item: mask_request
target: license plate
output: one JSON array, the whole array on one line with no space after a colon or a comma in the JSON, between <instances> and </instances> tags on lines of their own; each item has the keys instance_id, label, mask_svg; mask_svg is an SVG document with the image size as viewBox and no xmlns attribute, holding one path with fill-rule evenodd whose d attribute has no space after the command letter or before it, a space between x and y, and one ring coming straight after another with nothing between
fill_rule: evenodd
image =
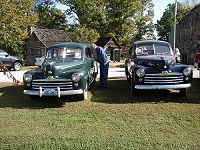
<instances>
[{"instance_id":1,"label":"license plate","mask_svg":"<svg viewBox=\"0 0 200 150\"><path fill-rule=\"evenodd\" d=\"M46 89L43 91L43 95L49 96L54 95L58 94L57 93L54 89Z\"/></svg>"}]
</instances>

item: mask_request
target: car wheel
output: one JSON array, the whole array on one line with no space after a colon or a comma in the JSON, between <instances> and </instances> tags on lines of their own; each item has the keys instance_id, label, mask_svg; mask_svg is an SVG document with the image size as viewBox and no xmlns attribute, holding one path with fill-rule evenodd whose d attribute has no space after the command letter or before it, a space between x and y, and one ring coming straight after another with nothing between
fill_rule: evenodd
<instances>
[{"instance_id":1,"label":"car wheel","mask_svg":"<svg viewBox=\"0 0 200 150\"><path fill-rule=\"evenodd\" d=\"M134 96L138 95L138 91L139 90L135 89L135 84L132 78L130 79L131 81L131 94L135 95Z\"/></svg>"},{"instance_id":2,"label":"car wheel","mask_svg":"<svg viewBox=\"0 0 200 150\"><path fill-rule=\"evenodd\" d=\"M83 93L79 96L80 100L84 100L87 99L88 93L88 83L86 83L86 86L84 90L83 89Z\"/></svg>"},{"instance_id":3,"label":"car wheel","mask_svg":"<svg viewBox=\"0 0 200 150\"><path fill-rule=\"evenodd\" d=\"M23 65L19 62L15 62L13 66L13 68L16 72L17 71L21 70L22 66Z\"/></svg>"},{"instance_id":4,"label":"car wheel","mask_svg":"<svg viewBox=\"0 0 200 150\"><path fill-rule=\"evenodd\" d=\"M6 68L10 71L11 71L12 68Z\"/></svg>"},{"instance_id":5,"label":"car wheel","mask_svg":"<svg viewBox=\"0 0 200 150\"><path fill-rule=\"evenodd\" d=\"M184 89L179 89L179 93L181 96L185 96L187 91L186 88L182 88Z\"/></svg>"},{"instance_id":6,"label":"car wheel","mask_svg":"<svg viewBox=\"0 0 200 150\"><path fill-rule=\"evenodd\" d=\"M131 77L129 73L128 74L126 77L126 80L129 84L131 80Z\"/></svg>"},{"instance_id":7,"label":"car wheel","mask_svg":"<svg viewBox=\"0 0 200 150\"><path fill-rule=\"evenodd\" d=\"M94 73L93 74L93 79L94 77L93 83L96 83L97 81L97 74L99 73L96 72Z\"/></svg>"},{"instance_id":8,"label":"car wheel","mask_svg":"<svg viewBox=\"0 0 200 150\"><path fill-rule=\"evenodd\" d=\"M94 78L93 83L96 83L97 82L97 78Z\"/></svg>"},{"instance_id":9,"label":"car wheel","mask_svg":"<svg viewBox=\"0 0 200 150\"><path fill-rule=\"evenodd\" d=\"M130 76L128 72L128 68L126 66L125 69L126 81L128 81L130 84L130 77L129 79Z\"/></svg>"}]
</instances>

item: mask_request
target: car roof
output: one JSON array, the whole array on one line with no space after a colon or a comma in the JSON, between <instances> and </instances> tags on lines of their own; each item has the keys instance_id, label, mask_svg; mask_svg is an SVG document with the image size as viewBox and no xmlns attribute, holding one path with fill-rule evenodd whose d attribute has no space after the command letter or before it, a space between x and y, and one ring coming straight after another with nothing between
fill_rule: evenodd
<instances>
[{"instance_id":1,"label":"car roof","mask_svg":"<svg viewBox=\"0 0 200 150\"><path fill-rule=\"evenodd\" d=\"M0 48L0 53L8 54L7 53L7 52L1 49Z\"/></svg>"},{"instance_id":2,"label":"car roof","mask_svg":"<svg viewBox=\"0 0 200 150\"><path fill-rule=\"evenodd\" d=\"M63 42L65 43L60 43L52 45L47 49L51 48L62 47L73 47L71 48L75 47L79 47L85 49L83 48L89 47L89 45L84 43L72 42Z\"/></svg>"},{"instance_id":3,"label":"car roof","mask_svg":"<svg viewBox=\"0 0 200 150\"><path fill-rule=\"evenodd\" d=\"M4 50L0 49L0 52L6 52Z\"/></svg>"},{"instance_id":4,"label":"car roof","mask_svg":"<svg viewBox=\"0 0 200 150\"><path fill-rule=\"evenodd\" d=\"M159 40L146 40L142 41L138 41L133 43L137 45L150 44L163 44L161 45L165 44L163 45L171 46L168 42Z\"/></svg>"}]
</instances>

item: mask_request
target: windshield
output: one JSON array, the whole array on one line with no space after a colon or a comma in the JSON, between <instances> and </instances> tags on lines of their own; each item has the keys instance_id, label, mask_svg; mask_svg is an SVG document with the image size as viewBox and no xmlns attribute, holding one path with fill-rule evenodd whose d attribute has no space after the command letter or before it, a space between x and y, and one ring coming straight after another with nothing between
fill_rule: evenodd
<instances>
[{"instance_id":1,"label":"windshield","mask_svg":"<svg viewBox=\"0 0 200 150\"><path fill-rule=\"evenodd\" d=\"M82 50L79 48L71 48L61 47L58 47L54 48L48 49L47 53L47 57L45 58L52 59L82 59Z\"/></svg>"},{"instance_id":2,"label":"windshield","mask_svg":"<svg viewBox=\"0 0 200 150\"><path fill-rule=\"evenodd\" d=\"M10 55L9 54L2 50L0 50L0 57L5 57L6 55Z\"/></svg>"},{"instance_id":3,"label":"windshield","mask_svg":"<svg viewBox=\"0 0 200 150\"><path fill-rule=\"evenodd\" d=\"M150 44L146 45L138 45L136 48L136 55L168 55L172 56L173 54L172 49L166 45L153 44Z\"/></svg>"}]
</instances>

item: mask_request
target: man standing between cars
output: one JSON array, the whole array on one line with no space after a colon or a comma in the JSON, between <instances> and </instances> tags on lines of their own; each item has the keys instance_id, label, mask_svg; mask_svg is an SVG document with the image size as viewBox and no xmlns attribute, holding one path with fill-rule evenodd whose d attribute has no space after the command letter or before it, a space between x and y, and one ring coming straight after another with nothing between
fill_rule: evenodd
<instances>
[{"instance_id":1,"label":"man standing between cars","mask_svg":"<svg viewBox=\"0 0 200 150\"><path fill-rule=\"evenodd\" d=\"M100 64L100 87L107 88L108 73L109 63L105 50L101 47L97 46L96 44L92 44L91 47L94 50L96 50L97 58L97 60Z\"/></svg>"},{"instance_id":2,"label":"man standing between cars","mask_svg":"<svg viewBox=\"0 0 200 150\"><path fill-rule=\"evenodd\" d=\"M177 63L180 63L181 62L180 57L180 52L178 48L175 48L175 54L174 55Z\"/></svg>"}]
</instances>

